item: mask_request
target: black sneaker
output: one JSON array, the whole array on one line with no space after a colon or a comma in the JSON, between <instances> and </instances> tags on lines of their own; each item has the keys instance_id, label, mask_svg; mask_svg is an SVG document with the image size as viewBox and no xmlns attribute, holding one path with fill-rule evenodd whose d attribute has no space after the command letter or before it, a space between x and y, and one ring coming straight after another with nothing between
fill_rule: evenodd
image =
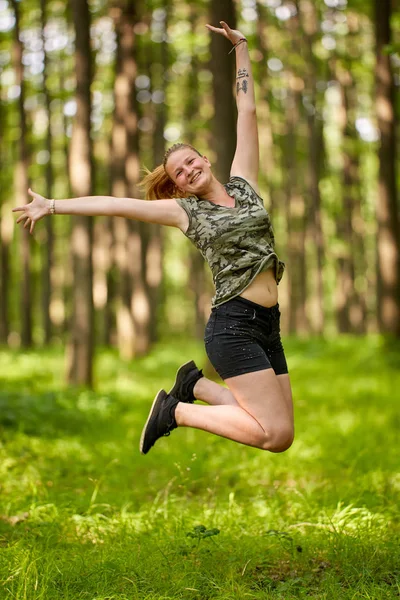
<instances>
[{"instance_id":1,"label":"black sneaker","mask_svg":"<svg viewBox=\"0 0 400 600\"><path fill-rule=\"evenodd\" d=\"M160 390L154 400L147 420L142 432L140 442L140 452L145 455L160 437L164 436L168 436L173 429L177 428L177 424L174 416L176 407L178 400L163 390Z\"/></svg>"},{"instance_id":2,"label":"black sneaker","mask_svg":"<svg viewBox=\"0 0 400 600\"><path fill-rule=\"evenodd\" d=\"M202 370L198 369L194 361L192 360L182 365L177 371L175 383L169 393L171 395L179 401L187 403L193 403L196 399L193 393L193 390L196 383L203 375Z\"/></svg>"}]
</instances>

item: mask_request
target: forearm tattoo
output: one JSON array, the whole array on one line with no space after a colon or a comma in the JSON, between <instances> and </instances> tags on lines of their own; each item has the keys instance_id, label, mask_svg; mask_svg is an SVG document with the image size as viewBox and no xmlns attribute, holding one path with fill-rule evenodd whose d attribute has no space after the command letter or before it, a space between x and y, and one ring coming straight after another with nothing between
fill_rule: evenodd
<instances>
[{"instance_id":1,"label":"forearm tattoo","mask_svg":"<svg viewBox=\"0 0 400 600\"><path fill-rule=\"evenodd\" d=\"M242 90L246 94L248 90L248 83L247 79L249 78L249 74L245 68L238 70L237 77L236 76L237 82L236 87L237 93L238 95L240 90Z\"/></svg>"}]
</instances>

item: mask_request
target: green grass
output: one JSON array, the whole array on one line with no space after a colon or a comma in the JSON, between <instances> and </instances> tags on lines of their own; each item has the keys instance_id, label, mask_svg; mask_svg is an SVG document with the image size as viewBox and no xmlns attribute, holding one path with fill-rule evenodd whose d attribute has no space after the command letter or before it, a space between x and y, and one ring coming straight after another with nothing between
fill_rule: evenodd
<instances>
[{"instance_id":1,"label":"green grass","mask_svg":"<svg viewBox=\"0 0 400 600\"><path fill-rule=\"evenodd\" d=\"M100 351L96 359L97 392L69 389L63 385L64 361L62 350L31 352L0 351L0 598L27 600L109 600L216 599L225 600L314 598L319 600L382 599L400 598L400 548L399 544L400 440L400 349L376 337L358 339L343 337L331 340L286 340L286 350L291 371L296 411L296 442L285 454L263 453L196 430L178 429L143 458L138 451L139 435L154 395L160 387L170 388L177 366L191 357L202 363L204 350L197 343L180 340L157 346L149 357L127 364L122 362L110 351Z\"/></svg>"}]
</instances>

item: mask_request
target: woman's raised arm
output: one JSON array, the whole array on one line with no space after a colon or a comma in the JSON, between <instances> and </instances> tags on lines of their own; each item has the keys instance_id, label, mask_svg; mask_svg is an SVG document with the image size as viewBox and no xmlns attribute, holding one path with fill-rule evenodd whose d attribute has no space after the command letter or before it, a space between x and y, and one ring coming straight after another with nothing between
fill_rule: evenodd
<instances>
[{"instance_id":1,"label":"woman's raised arm","mask_svg":"<svg viewBox=\"0 0 400 600\"><path fill-rule=\"evenodd\" d=\"M49 200L29 189L29 194L33 197L33 201L26 205L14 208L12 212L22 212L16 223L25 220L24 227L29 229L31 234L34 229L35 223L45 216L51 214L93 216L119 216L136 220L178 227L183 229L187 220L186 213L174 199L156 200L149 201L131 198L120 198L108 196L91 196L62 200Z\"/></svg>"},{"instance_id":2,"label":"woman's raised arm","mask_svg":"<svg viewBox=\"0 0 400 600\"><path fill-rule=\"evenodd\" d=\"M232 30L225 22L221 21L222 28L217 28L207 25L209 30L223 35L234 44L236 55L236 100L238 112L237 127L237 141L236 150L231 168L231 176L236 175L243 177L258 191L259 151L259 145L254 86L251 65L246 38L237 30Z\"/></svg>"}]
</instances>

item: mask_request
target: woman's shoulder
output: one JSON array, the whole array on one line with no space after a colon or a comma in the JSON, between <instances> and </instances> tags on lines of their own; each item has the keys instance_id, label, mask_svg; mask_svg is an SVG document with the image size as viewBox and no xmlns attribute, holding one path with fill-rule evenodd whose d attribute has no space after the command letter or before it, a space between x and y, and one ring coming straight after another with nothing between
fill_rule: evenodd
<instances>
[{"instance_id":1,"label":"woman's shoulder","mask_svg":"<svg viewBox=\"0 0 400 600\"><path fill-rule=\"evenodd\" d=\"M262 198L250 182L246 179L241 176L237 175L231 175L226 185L230 189L235 189L242 193L244 197L245 196L253 198L252 199L262 203L263 204L264 202Z\"/></svg>"},{"instance_id":2,"label":"woman's shoulder","mask_svg":"<svg viewBox=\"0 0 400 600\"><path fill-rule=\"evenodd\" d=\"M183 207L192 210L196 208L198 204L198 198L195 196L189 196L185 197L176 197L175 199L178 204Z\"/></svg>"}]
</instances>

